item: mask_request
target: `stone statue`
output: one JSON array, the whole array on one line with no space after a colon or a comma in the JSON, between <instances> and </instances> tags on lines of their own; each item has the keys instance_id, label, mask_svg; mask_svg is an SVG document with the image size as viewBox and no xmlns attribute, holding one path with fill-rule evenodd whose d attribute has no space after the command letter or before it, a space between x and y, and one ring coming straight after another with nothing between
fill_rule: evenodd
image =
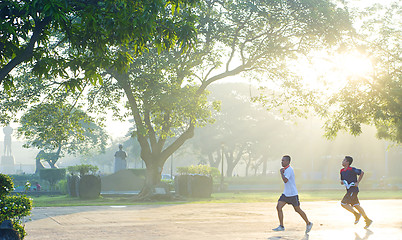
<instances>
[{"instance_id":1,"label":"stone statue","mask_svg":"<svg viewBox=\"0 0 402 240\"><path fill-rule=\"evenodd\" d=\"M44 151L42 149L36 156L36 167L35 174L39 174L40 170L40 169L44 169L45 168L42 162L41 161L43 158Z\"/></svg>"},{"instance_id":2,"label":"stone statue","mask_svg":"<svg viewBox=\"0 0 402 240\"><path fill-rule=\"evenodd\" d=\"M117 172L119 171L127 168L127 164L126 157L127 159L127 154L126 152L122 150L123 146L122 144L119 144L119 150L117 151L116 152L114 156L115 156L115 172Z\"/></svg>"},{"instance_id":3,"label":"stone statue","mask_svg":"<svg viewBox=\"0 0 402 240\"><path fill-rule=\"evenodd\" d=\"M13 128L8 125L7 126L3 128L4 138L4 156L12 156L11 145L11 135L13 132Z\"/></svg>"},{"instance_id":4,"label":"stone statue","mask_svg":"<svg viewBox=\"0 0 402 240\"><path fill-rule=\"evenodd\" d=\"M11 136L13 132L13 128L11 126L7 125L7 126L3 128L4 136L4 155L1 157L0 172L7 174L14 174L15 172L15 163L13 155L12 157L12 152L11 148L12 138Z\"/></svg>"},{"instance_id":5,"label":"stone statue","mask_svg":"<svg viewBox=\"0 0 402 240\"><path fill-rule=\"evenodd\" d=\"M58 166L56 164L60 156L60 149L56 152L51 152L47 153L43 150L40 151L36 156L36 169L35 174L38 174L40 170L41 169L45 168L42 162L40 161L45 160L49 164L51 168L58 168Z\"/></svg>"}]
</instances>

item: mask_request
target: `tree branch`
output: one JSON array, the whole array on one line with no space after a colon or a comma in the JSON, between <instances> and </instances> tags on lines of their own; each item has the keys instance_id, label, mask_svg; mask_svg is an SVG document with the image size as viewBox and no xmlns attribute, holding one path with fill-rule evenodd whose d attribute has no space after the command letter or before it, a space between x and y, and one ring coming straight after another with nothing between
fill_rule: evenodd
<instances>
[{"instance_id":1,"label":"tree branch","mask_svg":"<svg viewBox=\"0 0 402 240\"><path fill-rule=\"evenodd\" d=\"M128 77L128 73L121 74L114 71L111 71L111 73L121 86L125 92L129 102L131 111L134 118L135 123L137 131L137 139L141 147L141 157L144 161L152 156L152 153L148 142L146 137L145 136L145 127L142 121L136 100L132 92L132 88L128 80L129 76Z\"/></svg>"},{"instance_id":2,"label":"tree branch","mask_svg":"<svg viewBox=\"0 0 402 240\"><path fill-rule=\"evenodd\" d=\"M190 119L190 124L186 131L179 136L173 143L164 150L163 151L161 155L161 159L159 160L163 161L165 160L178 149L185 143L185 141L193 137L194 135L194 131L195 127L192 119Z\"/></svg>"},{"instance_id":3,"label":"tree branch","mask_svg":"<svg viewBox=\"0 0 402 240\"><path fill-rule=\"evenodd\" d=\"M46 26L51 22L52 18L50 17L45 17L42 21L38 22L35 19L35 27L33 31L33 33L29 42L23 51L22 51L0 70L0 85L9 73L17 66L21 63L28 60L33 57L33 52L35 45L39 39L41 34Z\"/></svg>"}]
</instances>

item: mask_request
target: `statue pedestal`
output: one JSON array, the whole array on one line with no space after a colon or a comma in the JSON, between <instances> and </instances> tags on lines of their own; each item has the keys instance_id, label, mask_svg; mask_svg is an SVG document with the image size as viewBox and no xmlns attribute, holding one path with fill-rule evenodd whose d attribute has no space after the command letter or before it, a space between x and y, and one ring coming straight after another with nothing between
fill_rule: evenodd
<instances>
[{"instance_id":1,"label":"statue pedestal","mask_svg":"<svg viewBox=\"0 0 402 240\"><path fill-rule=\"evenodd\" d=\"M0 169L1 173L8 174L14 174L15 172L15 164L14 157L12 156L2 156L1 158L1 162Z\"/></svg>"}]
</instances>

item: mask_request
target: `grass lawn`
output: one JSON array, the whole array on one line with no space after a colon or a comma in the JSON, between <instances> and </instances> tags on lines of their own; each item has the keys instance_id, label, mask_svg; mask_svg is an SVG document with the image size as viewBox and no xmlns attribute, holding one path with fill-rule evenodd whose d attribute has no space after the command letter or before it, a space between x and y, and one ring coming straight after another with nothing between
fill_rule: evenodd
<instances>
[{"instance_id":1,"label":"grass lawn","mask_svg":"<svg viewBox=\"0 0 402 240\"><path fill-rule=\"evenodd\" d=\"M182 199L179 201L143 202L135 202L132 197L103 197L93 200L81 200L78 198L72 198L66 195L58 196L48 196L32 197L34 207L53 207L76 206L125 205L145 205L176 204L199 203L228 203L251 202L276 202L282 192L242 192L234 193L214 193L211 198L192 198ZM345 190L336 190L332 191L304 191L299 193L300 201L340 201L345 193ZM374 199L402 199L402 191L381 191L383 190L371 191L364 190L359 193L359 199L363 200Z\"/></svg>"}]
</instances>

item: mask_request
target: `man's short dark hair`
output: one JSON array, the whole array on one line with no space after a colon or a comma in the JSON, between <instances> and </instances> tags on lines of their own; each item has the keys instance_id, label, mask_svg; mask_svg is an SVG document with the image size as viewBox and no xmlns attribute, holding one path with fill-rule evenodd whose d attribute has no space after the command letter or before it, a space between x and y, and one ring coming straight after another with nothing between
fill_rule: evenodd
<instances>
[{"instance_id":1,"label":"man's short dark hair","mask_svg":"<svg viewBox=\"0 0 402 240\"><path fill-rule=\"evenodd\" d=\"M288 155L284 155L283 158L286 158L290 163L291 161L291 157Z\"/></svg>"},{"instance_id":2,"label":"man's short dark hair","mask_svg":"<svg viewBox=\"0 0 402 240\"><path fill-rule=\"evenodd\" d=\"M348 165L351 165L353 161L353 158L350 156L345 156L346 161L350 164Z\"/></svg>"}]
</instances>

